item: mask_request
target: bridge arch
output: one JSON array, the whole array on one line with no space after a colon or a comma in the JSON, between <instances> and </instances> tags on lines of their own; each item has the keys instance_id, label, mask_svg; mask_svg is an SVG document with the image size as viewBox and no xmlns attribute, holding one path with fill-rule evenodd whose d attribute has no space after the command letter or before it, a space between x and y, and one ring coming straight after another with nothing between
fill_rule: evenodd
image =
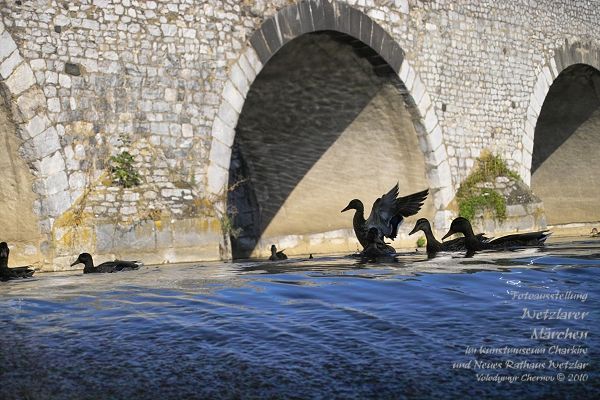
<instances>
[{"instance_id":1,"label":"bridge arch","mask_svg":"<svg viewBox=\"0 0 600 400\"><path fill-rule=\"evenodd\" d=\"M600 150L600 136L592 134L600 128L600 48L591 42L565 42L540 69L528 107L523 138L523 158L524 178L545 203L547 218L550 224L574 222L589 222L600 219L600 213L594 214L592 211L600 192L595 193L593 188L600 186L600 181L595 181L595 174L590 174L588 169L594 164L595 156Z\"/></svg>"},{"instance_id":2,"label":"bridge arch","mask_svg":"<svg viewBox=\"0 0 600 400\"><path fill-rule=\"evenodd\" d=\"M417 72L404 57L404 52L397 43L383 28L364 13L344 3L333 1L321 1L303 0L280 10L277 14L263 22L260 28L250 37L250 44L236 62L230 67L229 77L223 88L220 107L212 125L212 137L207 175L207 190L214 195L221 196L227 191L232 151L236 134L236 128L251 86L272 56L291 41L306 34L327 31L340 33L360 41L375 51L393 71L395 75L404 86L406 101L412 105L411 112L413 123L425 161L427 178L434 204L436 226L441 229L447 224L447 216L446 207L450 202L454 194L451 174L441 128L429 95Z\"/></svg>"}]
</instances>

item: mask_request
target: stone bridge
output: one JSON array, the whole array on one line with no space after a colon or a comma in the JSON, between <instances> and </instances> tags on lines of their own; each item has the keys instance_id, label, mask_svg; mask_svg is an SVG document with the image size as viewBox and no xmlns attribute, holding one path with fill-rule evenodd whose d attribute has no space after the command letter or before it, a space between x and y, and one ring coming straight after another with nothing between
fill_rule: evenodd
<instances>
[{"instance_id":1,"label":"stone bridge","mask_svg":"<svg viewBox=\"0 0 600 400\"><path fill-rule=\"evenodd\" d=\"M202 0L90 0L86 1L22 0L0 2L0 161L2 168L0 221L4 224L2 240L11 244L11 265L30 261L47 270L64 269L75 254L85 250L103 257L139 257L148 262L196 261L264 254L272 242L292 254L356 250L350 215L339 213L352 197L369 204L398 181L404 195L429 186L431 194L420 215L430 218L439 231L456 215L455 193L483 150L499 153L544 202L548 224L600 221L600 177L596 167L600 144L600 1L541 0L472 1L426 0ZM134 163L126 164L140 177L140 184L124 188L114 176L116 158L131 153ZM415 243L406 236L410 221L400 233L400 244Z\"/></svg>"}]
</instances>

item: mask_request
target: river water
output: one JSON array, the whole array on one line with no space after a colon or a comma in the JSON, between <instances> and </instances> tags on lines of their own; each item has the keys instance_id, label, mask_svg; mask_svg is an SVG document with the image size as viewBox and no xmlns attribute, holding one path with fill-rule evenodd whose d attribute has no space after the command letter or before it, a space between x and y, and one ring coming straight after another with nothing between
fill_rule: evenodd
<instances>
[{"instance_id":1,"label":"river water","mask_svg":"<svg viewBox=\"0 0 600 400\"><path fill-rule=\"evenodd\" d=\"M0 283L0 399L99 399L316 398L320 399L487 398L543 399L556 398L589 399L600 397L600 239L550 243L545 249L477 254L472 260L449 254L427 262L422 253L404 253L394 262L364 264L347 257L321 257L280 262L208 263L195 265L149 266L130 272L84 275L80 272L39 274L33 279Z\"/></svg>"}]
</instances>

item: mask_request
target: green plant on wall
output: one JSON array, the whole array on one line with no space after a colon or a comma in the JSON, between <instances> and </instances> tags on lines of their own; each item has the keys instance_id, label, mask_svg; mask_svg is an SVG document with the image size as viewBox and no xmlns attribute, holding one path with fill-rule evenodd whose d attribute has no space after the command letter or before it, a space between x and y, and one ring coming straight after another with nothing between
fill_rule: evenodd
<instances>
[{"instance_id":1,"label":"green plant on wall","mask_svg":"<svg viewBox=\"0 0 600 400\"><path fill-rule=\"evenodd\" d=\"M416 244L418 248L420 248L425 247L426 243L426 239L425 237L421 237L417 240Z\"/></svg>"},{"instance_id":2,"label":"green plant on wall","mask_svg":"<svg viewBox=\"0 0 600 400\"><path fill-rule=\"evenodd\" d=\"M480 184L486 182L494 182L497 177L504 176L514 180L520 180L519 176L508 168L505 161L499 156L486 151L477 160L476 166L473 171L462 183L457 192L457 198L459 209L459 215L470 220L474 218L475 214L486 209L493 210L495 217L501 221L506 218L506 200L501 194L492 189L486 188L482 188Z\"/></svg>"},{"instance_id":3,"label":"green plant on wall","mask_svg":"<svg viewBox=\"0 0 600 400\"><path fill-rule=\"evenodd\" d=\"M128 151L124 151L110 158L110 171L112 180L121 186L128 188L138 186L141 182L141 177L134 167L134 158Z\"/></svg>"}]
</instances>

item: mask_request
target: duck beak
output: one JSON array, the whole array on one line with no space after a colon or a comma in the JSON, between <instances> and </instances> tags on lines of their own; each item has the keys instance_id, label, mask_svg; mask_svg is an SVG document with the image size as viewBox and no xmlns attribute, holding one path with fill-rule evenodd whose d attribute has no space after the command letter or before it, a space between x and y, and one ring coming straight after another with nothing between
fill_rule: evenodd
<instances>
[{"instance_id":1,"label":"duck beak","mask_svg":"<svg viewBox=\"0 0 600 400\"><path fill-rule=\"evenodd\" d=\"M79 260L79 257L76 261L71 264L70 265L70 266L74 266L82 262Z\"/></svg>"},{"instance_id":2,"label":"duck beak","mask_svg":"<svg viewBox=\"0 0 600 400\"><path fill-rule=\"evenodd\" d=\"M408 234L411 235L419 231L418 227L419 228L418 224L417 226L416 224L415 226L411 232Z\"/></svg>"},{"instance_id":3,"label":"duck beak","mask_svg":"<svg viewBox=\"0 0 600 400\"><path fill-rule=\"evenodd\" d=\"M442 237L442 241L443 240L456 233L458 232L456 232L451 229Z\"/></svg>"},{"instance_id":4,"label":"duck beak","mask_svg":"<svg viewBox=\"0 0 600 400\"><path fill-rule=\"evenodd\" d=\"M350 205L346 206L343 210L340 211L343 212L350 210Z\"/></svg>"}]
</instances>

